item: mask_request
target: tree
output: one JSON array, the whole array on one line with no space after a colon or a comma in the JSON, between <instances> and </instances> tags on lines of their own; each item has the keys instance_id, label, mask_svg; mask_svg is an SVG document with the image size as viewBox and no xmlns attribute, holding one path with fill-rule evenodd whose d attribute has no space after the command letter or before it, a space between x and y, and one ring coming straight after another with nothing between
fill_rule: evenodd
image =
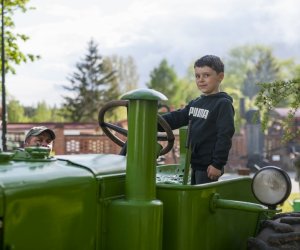
<instances>
[{"instance_id":1,"label":"tree","mask_svg":"<svg viewBox=\"0 0 300 250\"><path fill-rule=\"evenodd\" d=\"M274 81L274 80L279 78L279 74L280 68L272 54L271 50L267 49L264 52L262 49L258 55L257 61L254 64L252 69L248 69L247 73L246 74L246 79L245 79L243 84L242 91L244 95L249 97L252 101L253 98L258 92L260 88L257 84L259 82L265 82Z\"/></svg>"},{"instance_id":2,"label":"tree","mask_svg":"<svg viewBox=\"0 0 300 250\"><path fill-rule=\"evenodd\" d=\"M12 99L11 99L8 104L8 121L11 122L24 122L28 121L28 119L25 115L24 108L20 103L18 100Z\"/></svg>"},{"instance_id":3,"label":"tree","mask_svg":"<svg viewBox=\"0 0 300 250\"><path fill-rule=\"evenodd\" d=\"M299 131L294 132L293 125L292 121L295 115L295 113L300 106L300 78L288 81L276 81L268 83L260 83L261 89L256 99L256 104L261 112L262 114L262 124L264 129L266 129L269 121L270 112L273 108L278 106L284 100L289 100L288 106L290 107L288 118L282 123L284 134L284 140L288 141L292 139L297 135L299 135Z\"/></svg>"},{"instance_id":4,"label":"tree","mask_svg":"<svg viewBox=\"0 0 300 250\"><path fill-rule=\"evenodd\" d=\"M116 76L117 80L120 90L121 93L124 93L134 89L137 88L138 84L139 77L137 72L137 68L134 59L130 56L129 56L125 58L115 55L110 57L111 62L113 66L117 73Z\"/></svg>"},{"instance_id":5,"label":"tree","mask_svg":"<svg viewBox=\"0 0 300 250\"><path fill-rule=\"evenodd\" d=\"M264 57L263 55L268 51L270 51L270 48L260 45L247 45L236 47L230 50L228 59L225 60L225 71L226 75L230 76L230 82L224 78L224 84L230 87L234 87L234 88L238 87L241 89L244 82L247 77L248 72L253 70L258 62L260 58Z\"/></svg>"},{"instance_id":6,"label":"tree","mask_svg":"<svg viewBox=\"0 0 300 250\"><path fill-rule=\"evenodd\" d=\"M171 99L177 91L176 88L177 77L176 73L173 68L169 66L167 60L163 59L157 68L154 68L152 72L150 74L150 82L146 84L148 88L154 89L162 93L168 97L169 99L168 103L172 103Z\"/></svg>"},{"instance_id":7,"label":"tree","mask_svg":"<svg viewBox=\"0 0 300 250\"><path fill-rule=\"evenodd\" d=\"M199 91L195 82L194 63L191 63L187 70L186 74L183 78L179 78L175 83L175 93L171 98L171 103L174 108L180 108L185 105L190 101L196 98L201 94Z\"/></svg>"},{"instance_id":8,"label":"tree","mask_svg":"<svg viewBox=\"0 0 300 250\"><path fill-rule=\"evenodd\" d=\"M8 121L11 122L62 122L65 120L60 116L58 116L59 109L54 106L53 108L47 105L45 101L39 102L36 107L30 106L32 107L25 107L21 105L19 101L12 98L9 102L8 105Z\"/></svg>"},{"instance_id":9,"label":"tree","mask_svg":"<svg viewBox=\"0 0 300 250\"><path fill-rule=\"evenodd\" d=\"M109 101L119 99L120 91L120 80L117 69L116 71L115 69L115 65L114 64L109 57L105 57L107 58L104 58L104 71L109 72L115 72L115 76L111 79L110 86L107 90L106 94L105 95L104 103L108 102ZM109 110L106 114L106 120L112 122L118 121L118 120L122 119L126 119L127 115L127 109L123 108L119 108L114 110ZM99 108L97 111L97 116L98 114Z\"/></svg>"},{"instance_id":10,"label":"tree","mask_svg":"<svg viewBox=\"0 0 300 250\"><path fill-rule=\"evenodd\" d=\"M45 101L43 101L38 103L33 116L31 119L34 122L46 122L53 121L52 118L52 111L50 107L49 108Z\"/></svg>"},{"instance_id":11,"label":"tree","mask_svg":"<svg viewBox=\"0 0 300 250\"><path fill-rule=\"evenodd\" d=\"M24 110L24 112L25 116L31 119L35 114L35 107L31 106L23 106Z\"/></svg>"},{"instance_id":12,"label":"tree","mask_svg":"<svg viewBox=\"0 0 300 250\"><path fill-rule=\"evenodd\" d=\"M72 96L63 96L64 100L63 107L65 111L64 116L72 121L77 122L97 121L98 111L103 104L110 100L115 99L119 96L119 92L116 80L116 73L112 66L110 59L104 59L99 53L97 44L92 39L88 44L88 51L84 58L80 62L76 64L76 70L68 79L72 86L62 86L67 90L71 92Z\"/></svg>"},{"instance_id":13,"label":"tree","mask_svg":"<svg viewBox=\"0 0 300 250\"><path fill-rule=\"evenodd\" d=\"M24 13L28 11L28 9L34 9L27 7L29 0L10 0L12 1L5 0L4 3L4 22L5 30L4 34L5 48L5 63L6 73L10 72L15 75L16 71L13 64L18 65L24 62L25 63L29 61L33 61L40 58L40 56L29 53L23 53L19 48L18 44L20 41L25 42L30 38L24 34L17 33L13 33L13 29L16 27L13 21L13 17L14 13L18 10Z\"/></svg>"},{"instance_id":14,"label":"tree","mask_svg":"<svg viewBox=\"0 0 300 250\"><path fill-rule=\"evenodd\" d=\"M185 105L190 101L194 99L200 95L200 93L197 88L196 84L193 82L188 81L188 79L186 78L181 78L183 79L178 79L176 83L175 82L176 91L174 95L170 97L170 103L173 107L174 108L180 108Z\"/></svg>"},{"instance_id":15,"label":"tree","mask_svg":"<svg viewBox=\"0 0 300 250\"><path fill-rule=\"evenodd\" d=\"M260 45L247 45L234 48L229 52L229 58L225 62L225 78L222 84L228 87L240 89L245 96L252 100L258 92L260 87L256 84L259 82L267 82L277 80L283 80L291 76L295 66L293 60L280 60L274 57L273 54L272 49L268 47ZM251 101L249 105L253 105Z\"/></svg>"},{"instance_id":16,"label":"tree","mask_svg":"<svg viewBox=\"0 0 300 250\"><path fill-rule=\"evenodd\" d=\"M256 108L255 103L255 98L262 87L257 83L262 82L268 82L278 80L290 79L294 77L295 68L296 66L294 60L290 59L286 60L279 60L274 56L271 48L260 45L248 45L244 46L241 46L234 48L229 51L229 56L225 61L225 77L222 83L221 87L229 93L233 90L239 91L241 93L233 96L234 98L234 104L236 112L235 119L235 123L238 132L238 126L243 123L242 119L239 115L239 99L235 98L245 98L245 106L246 110ZM288 105L287 101L284 105Z\"/></svg>"},{"instance_id":17,"label":"tree","mask_svg":"<svg viewBox=\"0 0 300 250\"><path fill-rule=\"evenodd\" d=\"M3 0L1 2L1 67L1 81L2 103L2 137L1 135L2 143L2 150L7 151L6 140L7 125L6 118L7 113L6 110L6 99L5 76L8 71L15 74L15 70L12 64L19 64L23 62L27 62L27 58L33 61L39 57L32 54L25 54L19 50L17 42L20 40L26 41L29 38L23 34L14 34L12 31L14 27L14 22L12 21L12 17L15 11L18 10L25 12L27 11L26 5L29 0L17 0L13 1Z\"/></svg>"},{"instance_id":18,"label":"tree","mask_svg":"<svg viewBox=\"0 0 300 250\"><path fill-rule=\"evenodd\" d=\"M65 122L67 121L64 116L61 116L62 112L63 114L62 108L58 107L55 104L51 109L51 121L56 122Z\"/></svg>"}]
</instances>

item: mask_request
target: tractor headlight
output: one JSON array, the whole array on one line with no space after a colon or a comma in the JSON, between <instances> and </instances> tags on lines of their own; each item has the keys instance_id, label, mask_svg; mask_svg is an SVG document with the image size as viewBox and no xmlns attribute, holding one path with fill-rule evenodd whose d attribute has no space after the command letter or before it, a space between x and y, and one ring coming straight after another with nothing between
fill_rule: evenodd
<instances>
[{"instance_id":1,"label":"tractor headlight","mask_svg":"<svg viewBox=\"0 0 300 250\"><path fill-rule=\"evenodd\" d=\"M262 168L254 175L252 183L252 191L254 195L258 200L260 202L265 205L273 207L284 202L287 199L291 192L291 182L290 178L286 172L281 169L277 167L271 166L266 167Z\"/></svg>"}]
</instances>

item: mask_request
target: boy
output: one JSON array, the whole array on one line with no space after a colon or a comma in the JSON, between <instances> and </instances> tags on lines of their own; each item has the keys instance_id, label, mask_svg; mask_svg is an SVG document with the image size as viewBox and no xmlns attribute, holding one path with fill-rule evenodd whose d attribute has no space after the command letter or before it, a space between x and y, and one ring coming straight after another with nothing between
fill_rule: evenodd
<instances>
[{"instance_id":1,"label":"boy","mask_svg":"<svg viewBox=\"0 0 300 250\"><path fill-rule=\"evenodd\" d=\"M28 133L26 135L24 143L24 147L37 146L47 147L51 149L52 151L52 145L53 141L55 138L55 133L50 129L44 126L37 126L39 127L34 127L30 129Z\"/></svg>"},{"instance_id":2,"label":"boy","mask_svg":"<svg viewBox=\"0 0 300 250\"><path fill-rule=\"evenodd\" d=\"M192 170L191 183L193 185L217 181L224 172L224 167L226 164L231 146L231 140L234 133L234 110L232 104L232 98L224 92L220 92L219 87L224 77L224 65L218 56L211 55L207 55L195 61L194 68L197 88L202 92L201 96L191 101L182 109L165 114L163 118L168 122L172 129L176 129L180 127L188 125L190 120L190 141L192 153L191 156L191 166Z\"/></svg>"}]
</instances>

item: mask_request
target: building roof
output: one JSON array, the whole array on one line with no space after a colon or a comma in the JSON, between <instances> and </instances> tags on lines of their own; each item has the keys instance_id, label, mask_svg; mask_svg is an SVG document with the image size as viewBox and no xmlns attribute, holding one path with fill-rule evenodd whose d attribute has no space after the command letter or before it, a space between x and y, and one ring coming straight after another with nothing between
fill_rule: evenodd
<instances>
[{"instance_id":1,"label":"building roof","mask_svg":"<svg viewBox=\"0 0 300 250\"><path fill-rule=\"evenodd\" d=\"M58 128L62 128L65 130L77 130L82 132L80 133L94 133L100 129L98 124L96 123L57 123L46 122L42 123L8 123L7 126L7 130L9 131L13 131L18 132L16 131L22 132L26 132L31 128L35 126L45 126L53 130L55 130Z\"/></svg>"}]
</instances>

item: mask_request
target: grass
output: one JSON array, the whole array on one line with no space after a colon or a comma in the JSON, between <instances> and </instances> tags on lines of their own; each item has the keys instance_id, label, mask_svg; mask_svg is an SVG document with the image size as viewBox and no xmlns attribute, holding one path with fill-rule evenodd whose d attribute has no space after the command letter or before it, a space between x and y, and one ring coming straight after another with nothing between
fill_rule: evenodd
<instances>
[{"instance_id":1,"label":"grass","mask_svg":"<svg viewBox=\"0 0 300 250\"><path fill-rule=\"evenodd\" d=\"M280 207L282 210L282 212L293 212L294 210L292 205L294 200L296 199L300 199L300 193L291 193L289 197ZM298 211L300 211L299 208Z\"/></svg>"}]
</instances>

